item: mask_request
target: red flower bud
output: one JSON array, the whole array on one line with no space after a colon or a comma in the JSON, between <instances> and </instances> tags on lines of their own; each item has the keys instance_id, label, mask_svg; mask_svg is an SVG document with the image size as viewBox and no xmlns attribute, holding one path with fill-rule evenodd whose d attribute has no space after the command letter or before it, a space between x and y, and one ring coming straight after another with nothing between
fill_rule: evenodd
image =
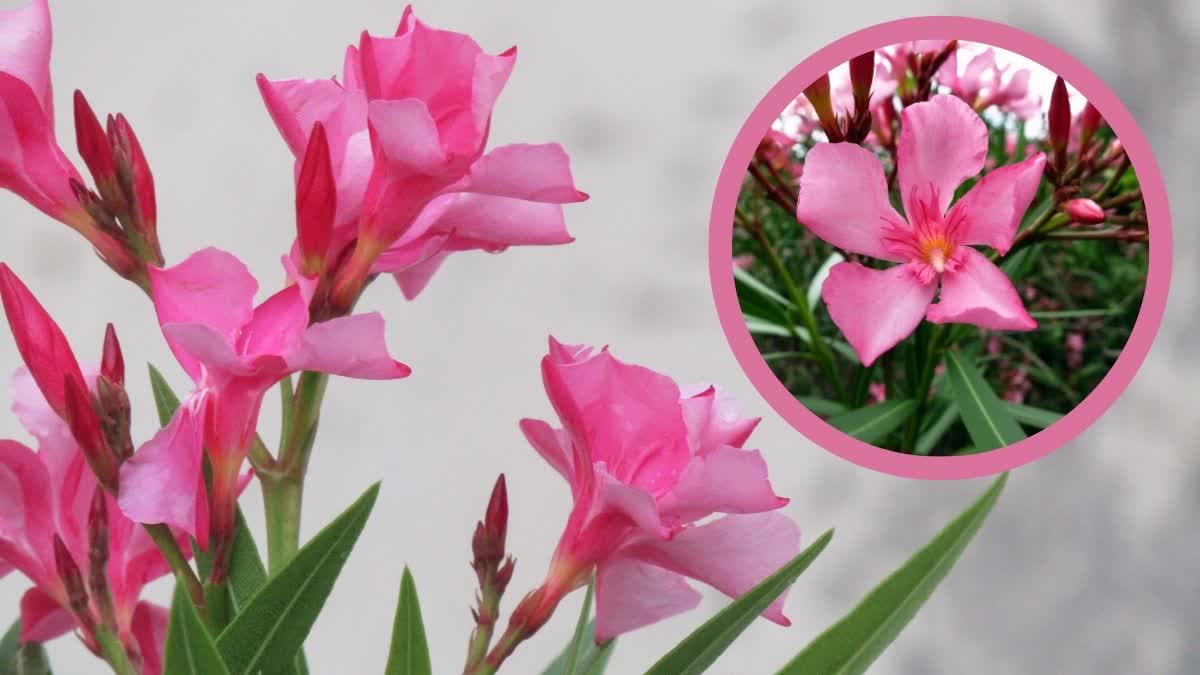
<instances>
[{"instance_id":1,"label":"red flower bud","mask_svg":"<svg viewBox=\"0 0 1200 675\"><path fill-rule=\"evenodd\" d=\"M101 366L101 374L112 382L123 386L124 382L125 368L122 351L112 323L107 323L103 346Z\"/></svg>"},{"instance_id":2,"label":"red flower bud","mask_svg":"<svg viewBox=\"0 0 1200 675\"><path fill-rule=\"evenodd\" d=\"M875 52L871 51L851 59L849 65L853 96L855 101L856 111L868 110L871 89L875 68Z\"/></svg>"},{"instance_id":3,"label":"red flower bud","mask_svg":"<svg viewBox=\"0 0 1200 675\"><path fill-rule=\"evenodd\" d=\"M483 566L496 564L504 558L505 553L508 513L508 506L505 477L501 473L495 484L489 502L484 520L477 524L472 543L472 547L475 560L473 564L479 573Z\"/></svg>"},{"instance_id":4,"label":"red flower bud","mask_svg":"<svg viewBox=\"0 0 1200 675\"><path fill-rule=\"evenodd\" d=\"M90 612L87 588L79 567L59 535L55 533L53 541L56 571L65 588L70 609L83 626L85 634L89 635L94 631L95 625Z\"/></svg>"},{"instance_id":5,"label":"red flower bud","mask_svg":"<svg viewBox=\"0 0 1200 675\"><path fill-rule=\"evenodd\" d=\"M65 418L67 409L64 387L64 378L84 381L79 365L62 331L28 289L6 264L0 263L0 295L18 351L36 383L49 404L60 416Z\"/></svg>"},{"instance_id":6,"label":"red flower bud","mask_svg":"<svg viewBox=\"0 0 1200 675\"><path fill-rule=\"evenodd\" d=\"M1065 169L1066 157L1066 151L1069 140L1071 124L1071 114L1069 97L1065 82L1061 76L1056 78L1052 92L1048 112L1048 136L1049 144L1053 152L1053 163L1056 169L1060 172Z\"/></svg>"},{"instance_id":7,"label":"red flower bud","mask_svg":"<svg viewBox=\"0 0 1200 675\"><path fill-rule=\"evenodd\" d=\"M1103 121L1102 117L1099 112L1091 102L1088 102L1081 114L1080 121L1080 154L1084 153L1090 148L1093 137Z\"/></svg>"},{"instance_id":8,"label":"red flower bud","mask_svg":"<svg viewBox=\"0 0 1200 675\"><path fill-rule=\"evenodd\" d=\"M321 272L330 242L336 211L336 187L325 129L320 122L313 126L305 152L296 186L295 200L298 242L302 258L302 271L307 275L316 275Z\"/></svg>"},{"instance_id":9,"label":"red flower bud","mask_svg":"<svg viewBox=\"0 0 1200 675\"><path fill-rule=\"evenodd\" d=\"M119 463L109 448L90 394L86 388L83 380L67 375L64 379L65 414L61 417L71 431L76 442L100 484L112 494L116 494L118 482L118 471Z\"/></svg>"},{"instance_id":10,"label":"red flower bud","mask_svg":"<svg viewBox=\"0 0 1200 675\"><path fill-rule=\"evenodd\" d=\"M103 184L113 182L116 172L111 147L104 129L81 91L76 90L74 94L74 112L77 147L80 154L91 173L98 187L104 192Z\"/></svg>"},{"instance_id":11,"label":"red flower bud","mask_svg":"<svg viewBox=\"0 0 1200 675\"><path fill-rule=\"evenodd\" d=\"M1106 221L1106 214L1102 207L1093 200L1085 198L1075 198L1064 203L1063 210L1074 222L1090 225L1098 224Z\"/></svg>"},{"instance_id":12,"label":"red flower bud","mask_svg":"<svg viewBox=\"0 0 1200 675\"><path fill-rule=\"evenodd\" d=\"M158 253L158 242L156 230L157 209L154 182L150 168L141 146L128 121L121 113L110 119L108 134L121 177L129 184L123 185L137 212L137 222L142 236L151 246L160 259L149 261L161 266L161 253Z\"/></svg>"},{"instance_id":13,"label":"red flower bud","mask_svg":"<svg viewBox=\"0 0 1200 675\"><path fill-rule=\"evenodd\" d=\"M88 544L89 548L88 571L88 584L100 613L101 620L108 628L117 629L117 622L113 602L108 582L107 567L110 553L109 546L109 528L107 512L107 496L104 491L98 490L94 493L88 516Z\"/></svg>"},{"instance_id":14,"label":"red flower bud","mask_svg":"<svg viewBox=\"0 0 1200 675\"><path fill-rule=\"evenodd\" d=\"M843 138L836 116L832 107L831 88L828 74L824 74L804 90L804 95L809 101L817 115L823 129L830 142L840 142Z\"/></svg>"}]
</instances>

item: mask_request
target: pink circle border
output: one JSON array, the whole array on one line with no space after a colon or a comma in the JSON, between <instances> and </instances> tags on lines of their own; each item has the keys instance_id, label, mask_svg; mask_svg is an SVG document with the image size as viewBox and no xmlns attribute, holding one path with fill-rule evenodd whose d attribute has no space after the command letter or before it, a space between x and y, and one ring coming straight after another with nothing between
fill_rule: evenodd
<instances>
[{"instance_id":1,"label":"pink circle border","mask_svg":"<svg viewBox=\"0 0 1200 675\"><path fill-rule=\"evenodd\" d=\"M1147 356L1160 325L1167 301L1172 261L1172 229L1165 185L1149 144L1126 107L1099 77L1072 56L1035 36L1004 24L966 17L928 16L889 21L860 30L825 46L790 71L759 101L735 138L719 176L710 216L709 239L709 272L719 320L737 361L766 402L798 431L827 450L860 466L897 476L926 479L963 479L990 475L1015 468L1042 457L1073 439L1099 418L1124 391ZM920 457L882 449L852 438L831 427L796 400L776 378L757 349L741 314L732 275L732 216L745 171L760 140L778 114L809 83L855 55L907 40L952 38L986 43L1022 54L1062 75L1099 109L1122 142L1140 179L1150 230L1149 270L1142 306L1132 332L1115 365L1083 402L1053 425L1020 442L990 452L960 457Z\"/></svg>"}]
</instances>

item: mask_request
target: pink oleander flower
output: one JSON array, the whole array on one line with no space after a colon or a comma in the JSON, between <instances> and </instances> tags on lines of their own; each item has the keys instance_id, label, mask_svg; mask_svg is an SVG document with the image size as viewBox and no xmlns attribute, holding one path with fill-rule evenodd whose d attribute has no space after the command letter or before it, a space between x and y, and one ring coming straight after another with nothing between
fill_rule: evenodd
<instances>
[{"instance_id":1,"label":"pink oleander flower","mask_svg":"<svg viewBox=\"0 0 1200 675\"><path fill-rule=\"evenodd\" d=\"M182 402L172 421L120 468L120 506L129 517L141 523L165 523L195 535L198 511L206 505L201 455L206 449L212 470L211 509L211 536L221 544L231 535L241 467L255 436L259 410L265 393L285 376L300 371L314 371L366 379L394 379L408 376L409 369L389 356L384 339L384 321L378 313L355 315L310 324L309 298L303 285L293 284L254 307L258 282L235 256L212 248L201 250L174 267L151 270L152 297L162 331L178 361L197 386Z\"/></svg>"},{"instance_id":2,"label":"pink oleander flower","mask_svg":"<svg viewBox=\"0 0 1200 675\"><path fill-rule=\"evenodd\" d=\"M1030 92L1029 85L1031 73L1028 68L1017 68L1009 75L1010 66L997 64L995 50L989 47L971 58L960 72L958 64L957 52L951 54L938 73L938 81L949 88L951 92L979 111L993 105L1022 119L1038 118L1042 113L1042 103L1040 97Z\"/></svg>"},{"instance_id":3,"label":"pink oleander flower","mask_svg":"<svg viewBox=\"0 0 1200 675\"><path fill-rule=\"evenodd\" d=\"M792 162L792 149L796 144L796 140L779 130L771 128L760 142L756 152L757 156L776 170L782 170L788 167Z\"/></svg>"},{"instance_id":4,"label":"pink oleander flower","mask_svg":"<svg viewBox=\"0 0 1200 675\"><path fill-rule=\"evenodd\" d=\"M476 249L497 252L514 245L554 245L573 241L565 228L561 205L588 198L574 187L567 156L558 144L509 144L485 153L492 108L515 64L515 47L498 55L487 54L467 35L429 28L407 8L394 37L362 36L359 45L347 48L342 79L269 80L260 74L258 81L267 108L299 164L314 122L325 124L337 188L336 226L328 259L337 259L352 246L354 250L333 289L334 298L354 292L367 274L392 273L409 299L417 295L450 252Z\"/></svg>"},{"instance_id":5,"label":"pink oleander flower","mask_svg":"<svg viewBox=\"0 0 1200 675\"><path fill-rule=\"evenodd\" d=\"M667 376L617 360L608 351L560 344L551 337L549 353L542 361L543 384L563 427L559 430L540 420L524 419L520 426L533 447L570 484L574 504L542 587L530 594L514 612L512 621L536 631L565 594L585 584L594 569L596 574L596 640L601 641L694 608L701 596L683 580L689 576L734 597L742 594L799 552L800 533L793 520L776 511L788 502L772 491L761 454L742 448L759 420L742 418L734 401L712 386L683 390ZM763 613L766 618L786 626L782 595ZM729 514L708 521L712 514Z\"/></svg>"},{"instance_id":6,"label":"pink oleander flower","mask_svg":"<svg viewBox=\"0 0 1200 675\"><path fill-rule=\"evenodd\" d=\"M869 364L910 334L923 318L935 323L968 323L995 330L1030 330L1036 327L1007 276L972 245L988 245L1003 254L1008 250L1021 220L1037 190L1046 159L1041 153L990 172L951 207L956 187L982 170L987 153L987 126L969 106L954 96L938 95L903 109L898 147L898 181L906 217L899 215L890 203L882 165L874 154L852 144L818 144L808 153L797 204L797 218L818 237L843 250L901 264L877 270L849 261L833 266L821 293L831 316L865 366Z\"/></svg>"},{"instance_id":7,"label":"pink oleander flower","mask_svg":"<svg viewBox=\"0 0 1200 675\"><path fill-rule=\"evenodd\" d=\"M21 641L44 642L75 629L89 649L99 652L92 630L103 615L102 604L93 585L73 608L69 579L64 579L55 552L55 537L78 571L87 579L92 565L104 565L106 584L111 597L117 632L135 663L142 663L141 673L160 673L167 623L167 610L138 598L147 583L169 572L169 568L145 530L123 516L112 497L104 493L67 425L61 420L27 370L21 368L12 380L13 411L38 444L36 452L15 441L0 440L0 577L15 567L35 585L21 597ZM94 382L96 370L90 370L87 379ZM97 535L107 538L107 547L103 547Z\"/></svg>"}]
</instances>

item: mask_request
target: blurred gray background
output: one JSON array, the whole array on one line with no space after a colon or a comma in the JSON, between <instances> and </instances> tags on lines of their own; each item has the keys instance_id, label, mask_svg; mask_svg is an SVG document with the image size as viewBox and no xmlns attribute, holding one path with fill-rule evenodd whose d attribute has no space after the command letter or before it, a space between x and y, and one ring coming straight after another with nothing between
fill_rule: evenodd
<instances>
[{"instance_id":1,"label":"blurred gray background","mask_svg":"<svg viewBox=\"0 0 1200 675\"><path fill-rule=\"evenodd\" d=\"M391 283L377 283L362 304L386 313L392 350L416 372L398 384L338 381L331 388L309 482L305 530L308 537L378 478L385 484L378 506L307 645L314 673L381 673L401 567L410 564L419 586L436 672L458 672L469 630L474 578L468 567L470 533L497 473L507 472L512 502L511 549L519 558L511 593L517 597L540 579L568 509L567 487L525 444L515 425L520 416L549 416L537 369L548 331L570 341L611 343L623 358L654 366L684 382L715 381L737 393L746 411L766 418L751 442L767 455L776 487L809 539L834 525L838 536L789 596L790 630L759 621L711 670L719 674L771 672L844 611L984 488L986 481L933 484L874 474L825 453L778 419L752 389L729 352L712 306L706 266L707 217L718 171L734 134L759 97L788 69L835 37L883 20L930 13L956 13L1001 20L1030 31L1074 53L1121 93L1158 152L1176 214L1174 284L1163 330L1143 370L1105 418L1069 446L1015 473L1006 495L954 572L874 668L877 673L1200 673L1197 513L1200 502L1196 332L1196 156L1198 4L1190 2L968 1L809 3L772 0L705 6L684 2L575 4L523 0L509 3L421 2L415 10L431 24L471 33L491 52L519 44L518 66L495 112L493 142L561 140L571 154L578 184L593 200L569 209L573 246L452 258L418 302L406 303ZM56 32L53 64L60 139L74 158L69 96L80 86L98 111L127 113L149 155L159 190L160 232L169 262L207 244L235 251L271 290L282 280L277 259L291 239L291 159L259 100L253 76L330 75L340 70L342 51L366 27L377 34L393 30L404 4L377 0L171 3L52 1ZM0 198L4 259L27 281L63 326L83 359L98 357L104 322L116 322L132 369L152 360L181 388L186 380L165 348L146 299L93 258L81 239L5 192ZM710 593L699 610L620 639L610 672L637 673L726 601ZM576 593L544 631L518 650L506 672L535 673L567 642L581 599ZM58 673L101 672L75 639L66 636L49 646ZM134 376L135 432L146 439L155 424L149 386ZM6 623L26 582L15 574L0 583L0 616ZM0 371L19 364L11 339L0 334ZM242 502L261 531L260 493L252 486ZM269 438L277 430L277 406L267 403L262 428ZM2 415L0 436L25 438L12 416ZM169 588L159 582L151 594L165 602Z\"/></svg>"}]
</instances>

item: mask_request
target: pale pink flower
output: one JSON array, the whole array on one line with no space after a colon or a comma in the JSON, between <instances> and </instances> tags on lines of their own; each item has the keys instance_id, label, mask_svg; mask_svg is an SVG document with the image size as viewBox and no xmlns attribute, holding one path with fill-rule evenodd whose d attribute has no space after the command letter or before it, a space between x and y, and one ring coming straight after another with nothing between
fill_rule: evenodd
<instances>
[{"instance_id":1,"label":"pale pink flower","mask_svg":"<svg viewBox=\"0 0 1200 675\"><path fill-rule=\"evenodd\" d=\"M193 379L197 388L183 400L172 421L120 468L120 505L128 516L141 523L165 523L194 534L197 509L205 505L202 454L206 449L212 470L212 536L221 541L230 535L242 463L255 437L259 410L265 393L285 376L298 371L314 371L366 379L393 379L407 376L409 369L389 356L384 339L384 321L378 313L345 316L310 325L309 300L305 285L294 284L254 307L258 284L242 262L232 255L212 248L201 250L173 268L151 269L152 296L163 334L182 367Z\"/></svg>"},{"instance_id":2,"label":"pale pink flower","mask_svg":"<svg viewBox=\"0 0 1200 675\"><path fill-rule=\"evenodd\" d=\"M74 563L87 578L91 556L90 525L103 528L109 538L105 572L114 607L119 635L128 650L142 661L144 673L159 673L168 617L164 608L138 599L145 584L169 572L169 568L145 530L122 515L112 497L104 494L71 432L48 402L27 370L21 368L12 380L13 409L21 423L39 443L36 452L15 441L0 440L0 576L14 568L35 584L21 597L21 641L44 642L75 629L90 649L97 649L94 637L72 612L66 585L56 565L54 538L59 537ZM89 514L95 499L103 499L106 524L93 522ZM88 608L92 619L100 616L96 598L90 597ZM94 380L94 369L86 378Z\"/></svg>"},{"instance_id":3,"label":"pale pink flower","mask_svg":"<svg viewBox=\"0 0 1200 675\"><path fill-rule=\"evenodd\" d=\"M566 154L558 144L502 146L484 154L493 106L514 66L516 48L495 56L486 53L467 35L429 28L406 9L394 37L375 37L364 33L358 46L346 49L343 78L271 80L259 75L259 87L269 111L300 165L313 123L322 121L327 132L337 190L337 217L329 259L338 259L349 246L357 247L348 265L358 274L393 273L407 297L416 296L450 252L474 249L496 252L513 245L554 245L573 241L565 228L561 204L586 200L587 195L575 189Z\"/></svg>"},{"instance_id":4,"label":"pale pink flower","mask_svg":"<svg viewBox=\"0 0 1200 675\"><path fill-rule=\"evenodd\" d=\"M987 126L969 106L954 96L940 95L905 108L901 115L902 129L898 142L898 183L907 220L891 206L882 165L877 157L859 146L843 143L817 145L808 153L797 206L797 218L820 238L842 250L901 264L878 271L850 261L833 266L821 292L833 320L866 366L910 334L924 317L935 323L969 323L996 330L1031 330L1037 324L1027 313L1007 276L972 245L985 245L1006 253L1024 214L1037 191L1045 160L1043 154L991 171L951 207L956 187L982 170L987 153Z\"/></svg>"},{"instance_id":5,"label":"pale pink flower","mask_svg":"<svg viewBox=\"0 0 1200 675\"><path fill-rule=\"evenodd\" d=\"M530 443L569 484L575 501L543 586L526 597L512 618L536 630L566 593L585 584L594 569L596 574L596 639L601 641L694 608L701 598L683 579L694 578L736 598L798 553L800 534L793 520L775 511L788 502L773 492L761 454L741 448L759 420L741 417L735 401L710 385L682 391L672 379L651 370L619 361L607 351L560 344L552 338L542 368L546 391L563 427L558 429L543 421L527 419L520 424ZM766 618L786 626L782 595L763 613ZM708 521L712 514L730 514Z\"/></svg>"},{"instance_id":6,"label":"pale pink flower","mask_svg":"<svg viewBox=\"0 0 1200 675\"><path fill-rule=\"evenodd\" d=\"M1043 112L1041 98L1030 91L1029 86L1031 71L1027 68L1012 69L1010 64L1002 65L997 63L995 49L988 47L974 56L960 71L956 52L951 55L938 71L938 81L949 88L951 92L979 111L992 105L1021 119L1029 119L1040 116Z\"/></svg>"}]
</instances>

